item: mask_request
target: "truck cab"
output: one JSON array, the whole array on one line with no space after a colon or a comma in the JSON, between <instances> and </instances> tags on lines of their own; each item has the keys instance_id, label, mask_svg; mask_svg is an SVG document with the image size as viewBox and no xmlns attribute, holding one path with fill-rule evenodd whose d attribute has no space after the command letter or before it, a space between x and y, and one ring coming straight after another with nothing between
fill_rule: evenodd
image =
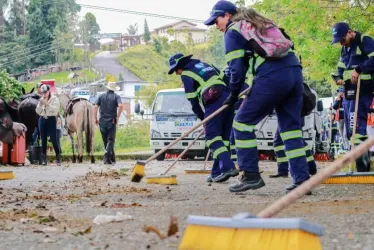
<instances>
[{"instance_id":1,"label":"truck cab","mask_svg":"<svg viewBox=\"0 0 374 250\"><path fill-rule=\"evenodd\" d=\"M193 113L191 104L187 99L183 88L178 88L176 89L168 89L159 91L156 95L152 107L152 111L150 125L150 145L152 149L156 153L196 125L200 121L194 113ZM185 150L189 143L196 138L203 128L201 127L183 139L163 154L158 157L157 160L164 160L165 156L165 153L172 154L178 154ZM205 144L205 139L204 134L194 144L186 154L186 158L190 159L194 159L194 157L203 157L206 155L207 151Z\"/></svg>"}]
</instances>

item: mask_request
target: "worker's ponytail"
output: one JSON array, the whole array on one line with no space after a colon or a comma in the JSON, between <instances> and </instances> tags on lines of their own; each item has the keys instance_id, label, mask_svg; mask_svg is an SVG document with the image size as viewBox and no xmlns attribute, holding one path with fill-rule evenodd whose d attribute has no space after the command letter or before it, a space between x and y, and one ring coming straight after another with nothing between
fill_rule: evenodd
<instances>
[{"instance_id":1,"label":"worker's ponytail","mask_svg":"<svg viewBox=\"0 0 374 250\"><path fill-rule=\"evenodd\" d=\"M257 30L261 33L261 34L266 35L266 28L267 28L269 24L271 24L275 25L272 20L269 19L261 15L254 10L255 9L242 7L241 8L237 8L237 12L229 19L234 22L235 22L244 20L248 22Z\"/></svg>"}]
</instances>

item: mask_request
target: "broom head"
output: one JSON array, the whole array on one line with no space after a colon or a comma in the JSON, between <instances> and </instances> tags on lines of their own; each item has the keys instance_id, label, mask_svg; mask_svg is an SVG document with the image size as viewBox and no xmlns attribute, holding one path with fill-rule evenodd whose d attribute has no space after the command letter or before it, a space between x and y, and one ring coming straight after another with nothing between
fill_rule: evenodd
<instances>
[{"instance_id":1,"label":"broom head","mask_svg":"<svg viewBox=\"0 0 374 250\"><path fill-rule=\"evenodd\" d=\"M153 176L147 177L146 182L148 184L154 184L171 185L178 185L176 175L156 175L158 176Z\"/></svg>"},{"instance_id":2,"label":"broom head","mask_svg":"<svg viewBox=\"0 0 374 250\"><path fill-rule=\"evenodd\" d=\"M144 177L145 173L144 169L145 167L145 163L138 160L132 171L131 176L131 182L140 182L143 177Z\"/></svg>"},{"instance_id":3,"label":"broom head","mask_svg":"<svg viewBox=\"0 0 374 250\"><path fill-rule=\"evenodd\" d=\"M15 178L15 176L13 172L14 171L0 171L0 180L7 180Z\"/></svg>"},{"instance_id":4,"label":"broom head","mask_svg":"<svg viewBox=\"0 0 374 250\"><path fill-rule=\"evenodd\" d=\"M238 250L245 249L274 249L281 250L292 249L315 250L323 250L318 236L323 236L323 229L320 225L313 224L297 218L243 218L242 214L231 218L222 218L214 217L192 216L188 216L188 225L185 231L180 245L178 250L195 249L234 249Z\"/></svg>"},{"instance_id":5,"label":"broom head","mask_svg":"<svg viewBox=\"0 0 374 250\"><path fill-rule=\"evenodd\" d=\"M374 184L374 172L349 172L345 173L335 174L323 181L322 184Z\"/></svg>"}]
</instances>

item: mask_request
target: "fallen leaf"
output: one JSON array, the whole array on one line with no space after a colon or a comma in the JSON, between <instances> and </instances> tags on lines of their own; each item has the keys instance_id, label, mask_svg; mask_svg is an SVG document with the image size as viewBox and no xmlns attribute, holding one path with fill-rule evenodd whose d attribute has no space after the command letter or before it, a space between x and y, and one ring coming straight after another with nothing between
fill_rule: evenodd
<instances>
[{"instance_id":1,"label":"fallen leaf","mask_svg":"<svg viewBox=\"0 0 374 250\"><path fill-rule=\"evenodd\" d=\"M53 227L49 227L42 229L43 232L48 233L55 233L59 231L57 228Z\"/></svg>"},{"instance_id":2,"label":"fallen leaf","mask_svg":"<svg viewBox=\"0 0 374 250\"><path fill-rule=\"evenodd\" d=\"M49 238L47 238L42 241L45 243L55 243L56 241L57 240L53 240Z\"/></svg>"},{"instance_id":3,"label":"fallen leaf","mask_svg":"<svg viewBox=\"0 0 374 250\"><path fill-rule=\"evenodd\" d=\"M353 233L351 232L349 232L347 236L348 239L352 240L354 237Z\"/></svg>"},{"instance_id":4,"label":"fallen leaf","mask_svg":"<svg viewBox=\"0 0 374 250\"><path fill-rule=\"evenodd\" d=\"M147 233L152 232L156 233L159 237L162 240L166 238L165 236L161 234L160 230L156 228L153 226L144 226L143 230Z\"/></svg>"},{"instance_id":5,"label":"fallen leaf","mask_svg":"<svg viewBox=\"0 0 374 250\"><path fill-rule=\"evenodd\" d=\"M92 229L91 231L92 227L91 226L90 227L86 229L86 230L82 232L82 231L76 233L72 233L72 235L76 236L83 235L91 233Z\"/></svg>"},{"instance_id":6,"label":"fallen leaf","mask_svg":"<svg viewBox=\"0 0 374 250\"><path fill-rule=\"evenodd\" d=\"M172 217L171 215L170 220L167 236L171 236L176 234L177 232L178 234L179 228L178 230L177 218L173 216Z\"/></svg>"},{"instance_id":7,"label":"fallen leaf","mask_svg":"<svg viewBox=\"0 0 374 250\"><path fill-rule=\"evenodd\" d=\"M129 205L121 203L115 203L113 204L112 204L111 208L126 208L131 207Z\"/></svg>"}]
</instances>

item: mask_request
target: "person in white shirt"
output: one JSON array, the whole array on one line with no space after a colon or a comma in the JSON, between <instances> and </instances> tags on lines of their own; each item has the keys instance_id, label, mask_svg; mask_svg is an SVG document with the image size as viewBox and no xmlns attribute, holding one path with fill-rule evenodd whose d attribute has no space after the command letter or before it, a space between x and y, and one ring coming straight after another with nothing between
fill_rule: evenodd
<instances>
[{"instance_id":1,"label":"person in white shirt","mask_svg":"<svg viewBox=\"0 0 374 250\"><path fill-rule=\"evenodd\" d=\"M60 166L61 164L61 157L59 144L57 140L57 130L56 126L57 122L57 117L59 114L60 107L60 103L57 97L50 92L50 86L45 84L41 86L42 99L40 99L36 109L36 113L40 116L39 130L41 135L42 147L42 165L47 165L46 155L47 151L47 137L49 136L53 146L56 156L57 165Z\"/></svg>"}]
</instances>

